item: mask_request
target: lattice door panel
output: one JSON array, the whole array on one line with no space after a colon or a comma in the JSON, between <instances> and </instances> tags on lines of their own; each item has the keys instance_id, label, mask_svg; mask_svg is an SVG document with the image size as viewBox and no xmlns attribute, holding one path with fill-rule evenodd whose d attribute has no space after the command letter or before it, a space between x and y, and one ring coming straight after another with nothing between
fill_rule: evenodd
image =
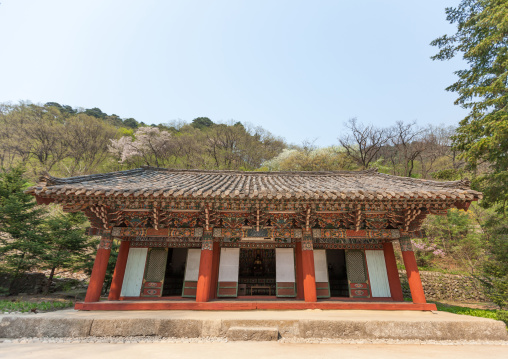
<instances>
[{"instance_id":1,"label":"lattice door panel","mask_svg":"<svg viewBox=\"0 0 508 359\"><path fill-rule=\"evenodd\" d=\"M364 250L346 250L346 263L350 297L366 298L370 298L370 286L369 286L367 270L365 261Z\"/></svg>"},{"instance_id":2,"label":"lattice door panel","mask_svg":"<svg viewBox=\"0 0 508 359\"><path fill-rule=\"evenodd\" d=\"M168 254L168 248L151 248L148 253L143 283L143 287L141 293L141 297L160 297L162 293Z\"/></svg>"}]
</instances>

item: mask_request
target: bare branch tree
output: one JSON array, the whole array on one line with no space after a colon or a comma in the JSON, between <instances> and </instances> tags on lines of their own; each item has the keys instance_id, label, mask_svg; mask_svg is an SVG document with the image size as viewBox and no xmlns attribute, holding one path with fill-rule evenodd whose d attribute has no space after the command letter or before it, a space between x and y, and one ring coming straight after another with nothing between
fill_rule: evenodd
<instances>
[{"instance_id":1,"label":"bare branch tree","mask_svg":"<svg viewBox=\"0 0 508 359\"><path fill-rule=\"evenodd\" d=\"M371 163L377 159L379 152L388 141L389 137L386 129L378 128L372 125L366 126L358 122L356 118L351 118L344 126L350 131L338 138L340 145L345 149L347 156L348 156L364 169L367 169Z\"/></svg>"},{"instance_id":2,"label":"bare branch tree","mask_svg":"<svg viewBox=\"0 0 508 359\"><path fill-rule=\"evenodd\" d=\"M426 130L417 126L416 121L406 124L399 120L391 130L391 134L389 137L392 148L390 152L390 158L395 171L399 168L401 172L399 174L410 178L413 174L415 164L415 160L427 149L428 145L424 140Z\"/></svg>"}]
</instances>

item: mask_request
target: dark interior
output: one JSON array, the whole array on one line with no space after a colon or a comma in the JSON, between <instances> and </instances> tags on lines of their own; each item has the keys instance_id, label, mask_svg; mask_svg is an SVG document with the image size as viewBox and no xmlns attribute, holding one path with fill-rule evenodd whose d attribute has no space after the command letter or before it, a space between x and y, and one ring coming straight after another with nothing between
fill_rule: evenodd
<instances>
[{"instance_id":1,"label":"dark interior","mask_svg":"<svg viewBox=\"0 0 508 359\"><path fill-rule=\"evenodd\" d=\"M330 295L333 297L349 297L349 293L347 276L345 256L345 250L339 249L327 249L326 254L328 267L328 271L330 291Z\"/></svg>"},{"instance_id":2,"label":"dark interior","mask_svg":"<svg viewBox=\"0 0 508 359\"><path fill-rule=\"evenodd\" d=\"M185 271L185 268L187 256L187 248L169 248L168 253L168 258L166 264L166 268L162 296L181 296L182 294Z\"/></svg>"}]
</instances>

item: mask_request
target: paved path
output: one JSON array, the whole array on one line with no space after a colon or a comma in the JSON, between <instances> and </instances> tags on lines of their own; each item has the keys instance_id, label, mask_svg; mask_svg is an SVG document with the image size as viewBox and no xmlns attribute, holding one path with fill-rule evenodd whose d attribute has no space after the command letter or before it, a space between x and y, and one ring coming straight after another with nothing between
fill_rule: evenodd
<instances>
[{"instance_id":1,"label":"paved path","mask_svg":"<svg viewBox=\"0 0 508 359\"><path fill-rule=\"evenodd\" d=\"M56 359L63 358L82 359L89 358L98 359L107 358L136 359L145 358L156 359L160 358L183 359L248 359L283 358L356 359L388 358L393 359L444 358L448 359L491 358L508 358L508 346L496 345L399 345L377 344L372 345L338 344L286 344L267 342L258 343L250 342L236 342L232 343L154 343L122 344L84 343L72 344L50 344L38 343L18 344L0 343L0 359Z\"/></svg>"}]
</instances>

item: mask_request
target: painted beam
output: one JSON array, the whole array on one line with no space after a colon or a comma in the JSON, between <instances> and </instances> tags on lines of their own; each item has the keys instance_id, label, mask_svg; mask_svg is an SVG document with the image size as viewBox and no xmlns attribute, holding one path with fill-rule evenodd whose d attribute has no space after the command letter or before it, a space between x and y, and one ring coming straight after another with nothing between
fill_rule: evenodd
<instances>
[{"instance_id":1,"label":"painted beam","mask_svg":"<svg viewBox=\"0 0 508 359\"><path fill-rule=\"evenodd\" d=\"M343 243L360 243L362 239L370 239L375 240L382 239L389 240L401 238L401 232L398 230L374 229L358 230L358 231L346 229L312 229L312 234L313 238L320 238L324 244L326 239L339 239L350 240ZM203 236L203 228L198 227L194 228L164 228L160 229L148 228L114 227L112 231L112 236L117 237L194 237L198 238ZM251 229L245 229L241 228L237 229L217 228L213 228L213 237L220 238L244 238L248 237L255 238L302 238L302 230L297 228L287 229L279 229L269 228L258 231ZM88 231L97 235L104 231L99 228L93 228Z\"/></svg>"}]
</instances>

